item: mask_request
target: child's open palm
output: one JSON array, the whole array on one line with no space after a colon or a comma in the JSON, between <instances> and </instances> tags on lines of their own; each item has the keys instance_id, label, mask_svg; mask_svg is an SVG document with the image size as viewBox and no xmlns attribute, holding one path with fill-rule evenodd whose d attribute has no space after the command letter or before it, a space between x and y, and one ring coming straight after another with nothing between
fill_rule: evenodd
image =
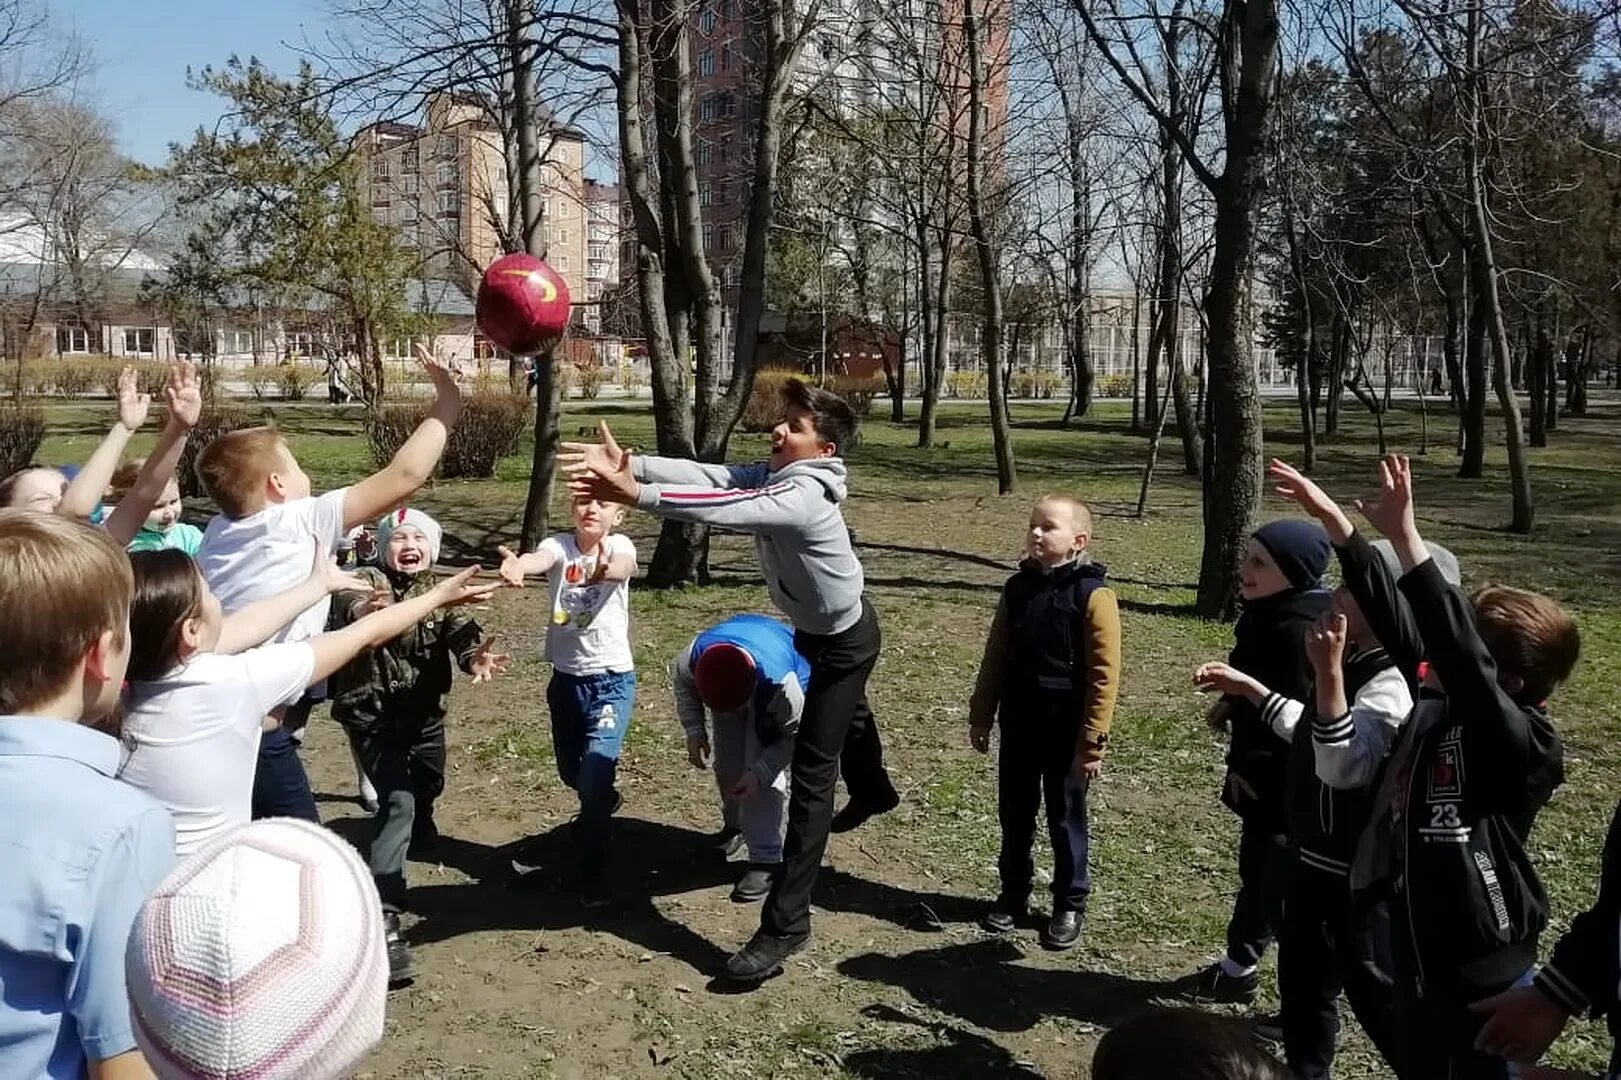
<instances>
[{"instance_id":1,"label":"child's open palm","mask_svg":"<svg viewBox=\"0 0 1621 1080\"><path fill-rule=\"evenodd\" d=\"M1358 500L1357 508L1380 533L1391 539L1412 535L1416 532L1413 514L1413 495L1410 462L1406 455L1389 454L1383 458L1379 466L1380 492L1373 500Z\"/></svg>"},{"instance_id":2,"label":"child's open palm","mask_svg":"<svg viewBox=\"0 0 1621 1080\"><path fill-rule=\"evenodd\" d=\"M327 552L317 544L311 571L311 578L320 582L327 593L350 592L370 593L374 590L372 583L366 576L342 570Z\"/></svg>"},{"instance_id":3,"label":"child's open palm","mask_svg":"<svg viewBox=\"0 0 1621 1080\"><path fill-rule=\"evenodd\" d=\"M504 584L509 587L521 588L525 587L525 573L519 556L506 546L499 546L497 550L502 560L498 573Z\"/></svg>"},{"instance_id":4,"label":"child's open palm","mask_svg":"<svg viewBox=\"0 0 1621 1080\"><path fill-rule=\"evenodd\" d=\"M1268 465L1268 474L1273 481L1276 494L1296 502L1302 509L1322 523L1334 542L1343 543L1352 533L1351 523L1337 503L1313 481L1283 460L1275 458Z\"/></svg>"},{"instance_id":5,"label":"child's open palm","mask_svg":"<svg viewBox=\"0 0 1621 1080\"><path fill-rule=\"evenodd\" d=\"M442 362L423 344L419 343L415 346L415 356L434 388L436 405L442 408L448 408L459 415L462 402L462 395L453 372Z\"/></svg>"},{"instance_id":6,"label":"child's open palm","mask_svg":"<svg viewBox=\"0 0 1621 1080\"><path fill-rule=\"evenodd\" d=\"M559 458L571 480L584 473L609 474L618 470L628 456L621 448L614 437L608 424L603 420L598 427L599 441L595 443L564 442Z\"/></svg>"},{"instance_id":7,"label":"child's open palm","mask_svg":"<svg viewBox=\"0 0 1621 1080\"><path fill-rule=\"evenodd\" d=\"M200 382L195 365L189 362L170 365L168 384L165 390L165 398L171 420L189 431L195 428L200 419L203 401Z\"/></svg>"},{"instance_id":8,"label":"child's open palm","mask_svg":"<svg viewBox=\"0 0 1621 1080\"><path fill-rule=\"evenodd\" d=\"M510 660L510 655L493 651L496 637L492 635L483 640L476 651L469 665L469 670L474 683L486 682L505 672Z\"/></svg>"},{"instance_id":9,"label":"child's open palm","mask_svg":"<svg viewBox=\"0 0 1621 1080\"><path fill-rule=\"evenodd\" d=\"M442 608L456 607L479 603L487 600L498 586L495 582L474 583L472 579L479 571L479 566L472 566L438 584L432 592L437 607Z\"/></svg>"},{"instance_id":10,"label":"child's open palm","mask_svg":"<svg viewBox=\"0 0 1621 1080\"><path fill-rule=\"evenodd\" d=\"M145 424L149 415L151 400L150 395L139 392L139 375L134 367L127 366L121 370L117 386L119 423L127 430L132 432L137 430Z\"/></svg>"}]
</instances>

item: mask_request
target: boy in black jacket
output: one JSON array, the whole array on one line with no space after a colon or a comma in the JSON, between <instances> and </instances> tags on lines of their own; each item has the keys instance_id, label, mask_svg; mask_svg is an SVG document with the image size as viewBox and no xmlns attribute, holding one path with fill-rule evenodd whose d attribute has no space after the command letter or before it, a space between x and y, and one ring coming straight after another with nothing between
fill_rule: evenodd
<instances>
[{"instance_id":1,"label":"boy in black jacket","mask_svg":"<svg viewBox=\"0 0 1621 1080\"><path fill-rule=\"evenodd\" d=\"M1391 455L1382 461L1380 498L1360 506L1368 520L1390 539L1404 575L1395 583L1370 560L1368 574L1347 581L1370 625L1404 671L1421 656L1429 662L1419 701L1386 764L1351 870L1351 889L1359 904L1390 898L1396 1060L1391 1062L1403 1080L1501 1080L1508 1075L1506 1063L1473 1047L1481 1021L1469 1004L1513 986L1535 963L1538 936L1546 920L1546 897L1524 847L1536 815L1563 778L1561 743L1541 704L1573 667L1580 647L1575 624L1553 600L1517 589L1487 588L1468 600L1444 578L1414 525L1410 468L1406 457ZM1341 546L1366 544L1353 532ZM1330 502L1320 513L1340 513Z\"/></svg>"},{"instance_id":2,"label":"boy in black jacket","mask_svg":"<svg viewBox=\"0 0 1621 1080\"><path fill-rule=\"evenodd\" d=\"M1239 573L1244 610L1234 630L1235 645L1226 664L1205 664L1194 675L1201 690L1224 692L1209 716L1212 727L1231 731L1222 801L1241 818L1238 859L1239 887L1228 926L1226 955L1217 962L1180 980L1173 989L1186 1000L1248 1004L1256 996L1259 962L1281 922L1281 909L1291 862L1286 836L1284 778L1288 746L1273 724L1274 715L1264 702L1226 691L1225 675L1236 671L1287 698L1303 700L1310 690L1311 672L1304 646L1310 627L1330 607L1331 595L1321 584L1331 551L1326 533L1314 522L1282 520L1263 525L1250 537Z\"/></svg>"},{"instance_id":3,"label":"boy in black jacket","mask_svg":"<svg viewBox=\"0 0 1621 1080\"><path fill-rule=\"evenodd\" d=\"M1614 1046L1605 1080L1621 1077L1621 809L1618 805L1609 827L1603 853L1599 893L1592 907L1575 918L1530 986L1518 986L1478 1003L1472 1008L1486 1017L1476 1044L1479 1049L1515 1061L1530 1062L1541 1056L1561 1032L1570 1017L1580 1013L1606 1017ZM1576 1075L1550 1072L1552 1076ZM1521 1076L1534 1075L1528 1068Z\"/></svg>"}]
</instances>

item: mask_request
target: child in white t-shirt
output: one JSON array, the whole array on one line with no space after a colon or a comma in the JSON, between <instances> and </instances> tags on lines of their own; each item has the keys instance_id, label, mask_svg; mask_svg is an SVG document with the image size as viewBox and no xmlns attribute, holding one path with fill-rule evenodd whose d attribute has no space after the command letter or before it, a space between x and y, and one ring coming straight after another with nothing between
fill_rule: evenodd
<instances>
[{"instance_id":1,"label":"child in white t-shirt","mask_svg":"<svg viewBox=\"0 0 1621 1080\"><path fill-rule=\"evenodd\" d=\"M327 554L336 551L349 528L376 520L405 501L430 478L461 410L462 397L449 371L419 345L417 355L434 386L435 396L429 413L384 469L349 487L312 497L310 480L276 430L265 427L229 432L210 443L197 458L197 477L221 511L207 526L196 563L226 614L297 586L307 574L311 539ZM261 742L254 782L254 817L291 816L317 821L313 795L289 731L303 725L314 697L307 697L283 716L284 724L269 731ZM276 642L301 641L325 630L331 601L324 595L273 637Z\"/></svg>"},{"instance_id":2,"label":"child in white t-shirt","mask_svg":"<svg viewBox=\"0 0 1621 1080\"><path fill-rule=\"evenodd\" d=\"M126 754L118 776L167 806L175 821L177 853L183 857L221 833L249 822L253 771L262 730L275 721L266 717L363 651L393 639L437 609L482 599L495 587L466 585L474 570L442 583L416 601L391 605L342 629L300 641L264 644L300 612L336 591L371 587L365 580L339 571L329 557L317 553L302 584L226 616L191 558L179 550L132 553L135 592L130 615L131 652L121 725Z\"/></svg>"},{"instance_id":3,"label":"child in white t-shirt","mask_svg":"<svg viewBox=\"0 0 1621 1080\"><path fill-rule=\"evenodd\" d=\"M580 850L581 903L596 908L609 902L603 881L609 821L621 801L615 787L617 759L631 720L636 682L629 638L628 581L636 572L636 548L627 536L612 531L622 521L623 508L593 500L577 500L573 507L574 533L548 537L534 552L520 556L502 547L501 577L511 586L522 587L526 574L548 574L550 607L545 652L554 670L547 692L557 767L563 782L579 794L580 810L577 832ZM513 863L521 873L534 867L521 854Z\"/></svg>"}]
</instances>

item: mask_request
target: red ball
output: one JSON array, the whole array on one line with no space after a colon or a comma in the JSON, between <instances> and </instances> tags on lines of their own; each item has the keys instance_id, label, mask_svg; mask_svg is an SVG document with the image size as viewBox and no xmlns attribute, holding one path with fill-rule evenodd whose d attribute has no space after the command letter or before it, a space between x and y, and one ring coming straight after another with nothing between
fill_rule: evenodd
<instances>
[{"instance_id":1,"label":"red ball","mask_svg":"<svg viewBox=\"0 0 1621 1080\"><path fill-rule=\"evenodd\" d=\"M506 255L493 262L484 273L476 299L476 319L484 335L501 348L515 355L532 355L544 351L563 334L570 317L570 295L566 283L548 264L532 255L520 252Z\"/></svg>"}]
</instances>

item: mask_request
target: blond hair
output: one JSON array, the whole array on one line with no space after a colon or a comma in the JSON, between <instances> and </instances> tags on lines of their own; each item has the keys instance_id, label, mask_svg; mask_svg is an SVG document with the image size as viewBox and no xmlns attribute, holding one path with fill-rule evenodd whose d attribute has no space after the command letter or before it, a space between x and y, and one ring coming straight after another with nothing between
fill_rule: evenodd
<instances>
[{"instance_id":1,"label":"blond hair","mask_svg":"<svg viewBox=\"0 0 1621 1080\"><path fill-rule=\"evenodd\" d=\"M263 426L238 430L220 435L206 446L198 456L195 471L200 484L227 518L242 518L261 509L265 484L278 465L278 455L285 444L274 427Z\"/></svg>"},{"instance_id":2,"label":"blond hair","mask_svg":"<svg viewBox=\"0 0 1621 1080\"><path fill-rule=\"evenodd\" d=\"M1046 493L1039 497L1033 505L1038 506L1052 504L1065 507L1070 513L1077 531L1083 532L1090 538L1093 534L1093 519L1089 506L1083 501L1062 493Z\"/></svg>"},{"instance_id":3,"label":"blond hair","mask_svg":"<svg viewBox=\"0 0 1621 1080\"><path fill-rule=\"evenodd\" d=\"M1500 672L1518 677L1524 686L1515 697L1529 704L1541 704L1570 674L1580 656L1580 636L1575 622L1556 600L1535 592L1504 586L1488 586L1477 591L1472 598L1477 629Z\"/></svg>"},{"instance_id":4,"label":"blond hair","mask_svg":"<svg viewBox=\"0 0 1621 1080\"><path fill-rule=\"evenodd\" d=\"M62 694L90 648L109 631L120 649L125 639L133 590L132 570L124 551L101 530L57 515L0 509L0 609L7 613L0 630L0 714L23 713Z\"/></svg>"}]
</instances>

